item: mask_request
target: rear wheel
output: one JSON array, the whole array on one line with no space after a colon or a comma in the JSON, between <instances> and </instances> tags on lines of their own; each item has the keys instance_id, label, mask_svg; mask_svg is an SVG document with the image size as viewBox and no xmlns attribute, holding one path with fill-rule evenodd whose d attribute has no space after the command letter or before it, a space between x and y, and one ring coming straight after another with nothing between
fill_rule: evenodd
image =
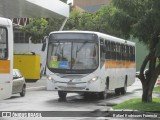
<instances>
[{"instance_id":1,"label":"rear wheel","mask_svg":"<svg viewBox=\"0 0 160 120\"><path fill-rule=\"evenodd\" d=\"M107 97L107 91L104 91L99 93L99 98L102 99L106 99Z\"/></svg>"},{"instance_id":2,"label":"rear wheel","mask_svg":"<svg viewBox=\"0 0 160 120\"><path fill-rule=\"evenodd\" d=\"M66 99L67 92L62 91L58 91L59 98L63 100L67 100Z\"/></svg>"},{"instance_id":3,"label":"rear wheel","mask_svg":"<svg viewBox=\"0 0 160 120\"><path fill-rule=\"evenodd\" d=\"M22 92L20 94L21 97L24 97L26 92L26 87L27 86L23 85Z\"/></svg>"},{"instance_id":4,"label":"rear wheel","mask_svg":"<svg viewBox=\"0 0 160 120\"><path fill-rule=\"evenodd\" d=\"M115 90L115 94L118 95L120 95L121 91L121 88L116 88Z\"/></svg>"},{"instance_id":5,"label":"rear wheel","mask_svg":"<svg viewBox=\"0 0 160 120\"><path fill-rule=\"evenodd\" d=\"M121 94L124 94L122 95L126 94L127 88L127 79L124 84L124 87L121 88Z\"/></svg>"}]
</instances>

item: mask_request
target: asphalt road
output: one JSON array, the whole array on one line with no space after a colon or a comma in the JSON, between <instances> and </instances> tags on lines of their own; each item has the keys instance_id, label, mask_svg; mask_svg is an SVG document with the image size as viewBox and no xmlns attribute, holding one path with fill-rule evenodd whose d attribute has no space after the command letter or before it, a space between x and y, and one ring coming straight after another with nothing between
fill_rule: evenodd
<instances>
[{"instance_id":1,"label":"asphalt road","mask_svg":"<svg viewBox=\"0 0 160 120\"><path fill-rule=\"evenodd\" d=\"M66 119L68 119L74 115L74 120L77 113L77 117L81 117L75 119L81 119L82 116L87 117L82 119L91 119L90 117L85 114L87 114L91 113L91 117L92 115L99 116L103 116L101 111L111 111L112 106L133 98L136 98L141 97L142 91L142 89L140 81L137 78L135 83L131 86L127 88L127 92L126 95L115 96L115 95L114 91L110 91L108 94L108 98L105 100L99 100L96 95L92 95L89 99L86 99L82 96L78 94L72 93L67 94L67 100L65 101L59 101L57 91L46 91L46 86L45 88L46 83L45 79L42 79L34 83L27 83L27 92L25 97L20 97L20 95L19 94L15 94L9 99L4 100L0 101L0 111L46 111L50 111L50 112L46 112L42 115L48 114L51 114L51 116L55 116L54 120L57 116L60 120L62 116L67 117ZM54 112L53 111L61 111L59 112ZM38 120L40 119L41 120L41 118L37 118ZM25 120L28 118L23 118ZM101 119L105 119L103 118L98 118ZM53 113L49 113L51 112L51 110ZM51 119L49 118L48 118L46 119Z\"/></svg>"}]
</instances>

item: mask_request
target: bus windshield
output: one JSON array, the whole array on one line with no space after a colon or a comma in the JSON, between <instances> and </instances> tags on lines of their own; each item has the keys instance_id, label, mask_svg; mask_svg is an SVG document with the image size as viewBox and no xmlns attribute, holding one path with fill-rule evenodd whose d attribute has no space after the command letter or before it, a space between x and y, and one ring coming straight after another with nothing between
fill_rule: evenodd
<instances>
[{"instance_id":1,"label":"bus windshield","mask_svg":"<svg viewBox=\"0 0 160 120\"><path fill-rule=\"evenodd\" d=\"M93 42L86 41L88 40L76 41L78 42L67 40L62 40L64 41L58 40L60 41L51 42L49 43L48 50L47 65L50 70L55 72L62 73L87 73L94 70L98 67L98 43L91 41Z\"/></svg>"}]
</instances>

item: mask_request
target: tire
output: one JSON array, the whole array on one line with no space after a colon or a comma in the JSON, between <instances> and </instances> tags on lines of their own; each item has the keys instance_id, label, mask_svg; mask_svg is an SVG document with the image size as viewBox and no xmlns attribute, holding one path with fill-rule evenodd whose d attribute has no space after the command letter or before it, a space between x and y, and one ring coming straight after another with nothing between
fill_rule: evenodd
<instances>
[{"instance_id":1,"label":"tire","mask_svg":"<svg viewBox=\"0 0 160 120\"><path fill-rule=\"evenodd\" d=\"M58 91L59 98L62 100L66 100L66 98L67 92L62 91Z\"/></svg>"},{"instance_id":2,"label":"tire","mask_svg":"<svg viewBox=\"0 0 160 120\"><path fill-rule=\"evenodd\" d=\"M84 95L84 99L89 99L90 98L90 94L87 92L85 92Z\"/></svg>"},{"instance_id":3,"label":"tire","mask_svg":"<svg viewBox=\"0 0 160 120\"><path fill-rule=\"evenodd\" d=\"M108 86L108 82L106 80L106 85L105 90L99 93L99 98L102 99L106 99L107 98Z\"/></svg>"},{"instance_id":4,"label":"tire","mask_svg":"<svg viewBox=\"0 0 160 120\"><path fill-rule=\"evenodd\" d=\"M126 94L127 88L127 81L125 81L124 85L125 86L121 88L121 93L122 95Z\"/></svg>"},{"instance_id":5,"label":"tire","mask_svg":"<svg viewBox=\"0 0 160 120\"><path fill-rule=\"evenodd\" d=\"M26 93L26 86L24 85L23 84L22 91L20 94L21 97L24 97Z\"/></svg>"},{"instance_id":6,"label":"tire","mask_svg":"<svg viewBox=\"0 0 160 120\"><path fill-rule=\"evenodd\" d=\"M121 88L116 88L115 90L115 94L118 95L120 95L121 91Z\"/></svg>"},{"instance_id":7,"label":"tire","mask_svg":"<svg viewBox=\"0 0 160 120\"><path fill-rule=\"evenodd\" d=\"M102 100L107 98L107 92L105 91L99 93L99 98L102 99Z\"/></svg>"}]
</instances>

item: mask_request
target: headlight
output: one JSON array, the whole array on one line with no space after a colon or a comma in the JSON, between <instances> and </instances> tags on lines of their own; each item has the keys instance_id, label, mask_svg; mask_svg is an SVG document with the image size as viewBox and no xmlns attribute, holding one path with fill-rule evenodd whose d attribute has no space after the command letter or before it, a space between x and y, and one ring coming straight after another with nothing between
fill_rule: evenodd
<instances>
[{"instance_id":1,"label":"headlight","mask_svg":"<svg viewBox=\"0 0 160 120\"><path fill-rule=\"evenodd\" d=\"M53 79L51 76L47 76L48 81L49 80L53 80Z\"/></svg>"},{"instance_id":2,"label":"headlight","mask_svg":"<svg viewBox=\"0 0 160 120\"><path fill-rule=\"evenodd\" d=\"M98 78L99 77L95 77L90 80L95 81L98 79Z\"/></svg>"},{"instance_id":3,"label":"headlight","mask_svg":"<svg viewBox=\"0 0 160 120\"><path fill-rule=\"evenodd\" d=\"M97 81L95 80L98 80L98 77L93 77L92 79L87 82L90 83Z\"/></svg>"}]
</instances>

